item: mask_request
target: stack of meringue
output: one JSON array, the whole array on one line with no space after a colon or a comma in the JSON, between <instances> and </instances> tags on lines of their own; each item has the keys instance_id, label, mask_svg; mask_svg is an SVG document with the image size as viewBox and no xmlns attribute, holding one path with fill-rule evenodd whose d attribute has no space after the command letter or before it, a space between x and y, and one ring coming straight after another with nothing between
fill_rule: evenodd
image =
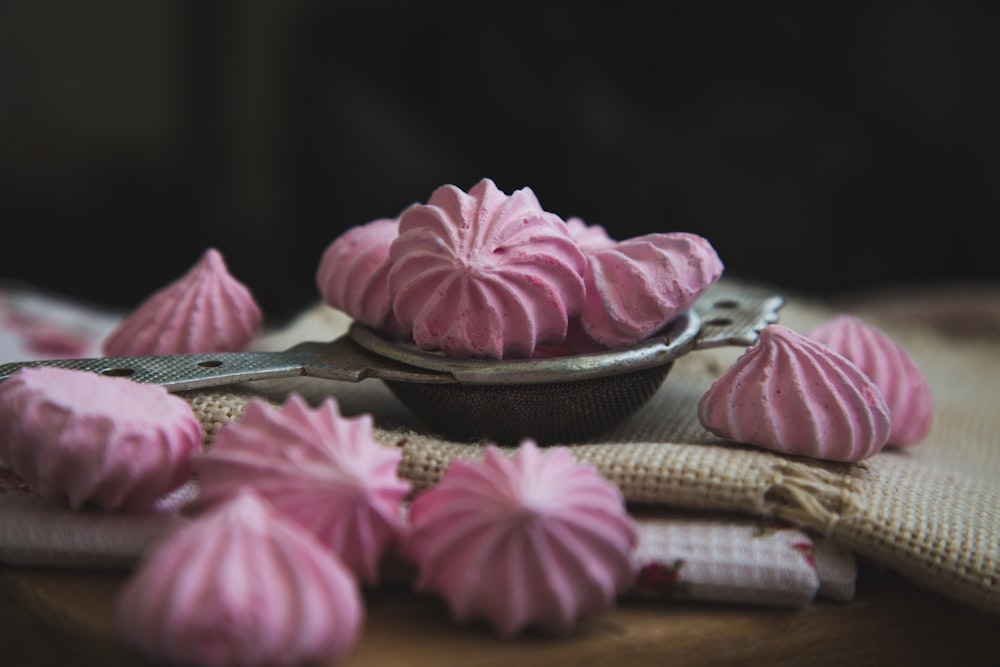
<instances>
[{"instance_id":1,"label":"stack of meringue","mask_svg":"<svg viewBox=\"0 0 1000 667\"><path fill-rule=\"evenodd\" d=\"M714 249L703 237L685 233L652 234L618 243L598 226L589 227L577 217L568 222L543 209L529 187L505 195L490 179L483 179L466 193L451 184L435 189L426 204L414 204L401 212L393 235L391 220L380 219L352 229L334 240L324 252L315 280L325 303L388 335L412 340L420 347L454 357L525 358L566 345L566 353L631 345L653 334L686 309L719 278L724 267Z\"/></svg>"},{"instance_id":2,"label":"stack of meringue","mask_svg":"<svg viewBox=\"0 0 1000 667\"><path fill-rule=\"evenodd\" d=\"M396 549L404 527L403 502L411 487L396 475L401 453L373 440L371 415L345 418L332 398L313 408L294 392L279 408L252 398L240 418L224 426L207 452L195 458L199 495L184 508L190 524L159 542L116 603L119 632L127 642L148 656L209 665L263 665L339 659L354 646L363 616L361 585L377 583L384 557Z\"/></svg>"},{"instance_id":3,"label":"stack of meringue","mask_svg":"<svg viewBox=\"0 0 1000 667\"><path fill-rule=\"evenodd\" d=\"M560 634L572 631L581 618L611 609L619 593L635 583L637 531L618 488L602 478L594 466L576 462L567 447L541 449L529 439L509 454L490 444L481 462L453 462L438 485L417 496L403 519L403 496L410 488L395 476L400 454L371 440L369 418L345 419L330 400L314 409L293 395L280 409L252 401L242 416L222 429L211 450L198 459L199 497L187 507L193 520L155 545L116 601L116 622L121 638L149 657L206 665L264 665L340 659L352 648L362 622L361 581L375 582L378 563L391 545L416 568L415 589L441 595L458 621L484 620L502 637L512 637L529 628Z\"/></svg>"},{"instance_id":4,"label":"stack of meringue","mask_svg":"<svg viewBox=\"0 0 1000 667\"><path fill-rule=\"evenodd\" d=\"M222 429L207 452L195 458L195 466L199 482L199 496L189 507L193 512L224 501L249 484L278 511L309 531L331 550L339 555L354 573L368 584L376 584L384 557L395 547L403 528L402 503L411 487L396 475L401 456L400 450L380 445L373 439L371 414L343 418L334 399L327 399L314 409L294 392L278 410L260 398L250 399L241 418Z\"/></svg>"}]
</instances>

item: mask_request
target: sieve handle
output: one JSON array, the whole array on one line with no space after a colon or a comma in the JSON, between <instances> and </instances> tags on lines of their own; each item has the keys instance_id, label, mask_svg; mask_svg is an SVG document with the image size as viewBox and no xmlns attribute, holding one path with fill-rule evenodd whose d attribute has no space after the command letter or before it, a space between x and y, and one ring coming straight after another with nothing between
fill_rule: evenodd
<instances>
[{"instance_id":1,"label":"sieve handle","mask_svg":"<svg viewBox=\"0 0 1000 667\"><path fill-rule=\"evenodd\" d=\"M497 369L508 370L506 365L493 364L485 371L473 364L472 369L434 368L406 363L375 352L357 343L348 334L329 342L305 342L281 352L238 352L26 361L0 365L0 382L24 366L50 366L96 372L106 375L127 377L138 382L159 384L174 392L260 380L304 376L340 381L357 382L370 378L427 384L450 384L487 377L491 383L528 381L515 373L498 374ZM745 289L713 287L695 303L694 308L702 322L693 342L693 350L724 346L748 346L757 341L760 330L776 320L784 299L771 293ZM527 360L535 375L542 373L548 382L578 379L590 372L587 363L594 363L587 354L578 359L562 360ZM660 341L651 341L651 354L644 346L618 357L625 362L628 353L641 359L652 354L653 363L660 364L665 359ZM689 350L686 344L677 346L671 359ZM607 375L611 368L605 363L594 372ZM546 364L560 367L553 372Z\"/></svg>"},{"instance_id":2,"label":"sieve handle","mask_svg":"<svg viewBox=\"0 0 1000 667\"><path fill-rule=\"evenodd\" d=\"M23 367L48 366L94 372L109 376L127 377L136 382L158 384L173 392L260 380L305 376L356 383L371 377L384 379L430 383L455 383L449 374L415 368L380 357L360 347L345 335L331 342L305 342L281 352L250 352L212 353L26 361L0 365L0 382Z\"/></svg>"},{"instance_id":3,"label":"sieve handle","mask_svg":"<svg viewBox=\"0 0 1000 667\"><path fill-rule=\"evenodd\" d=\"M724 286L715 286L694 304L694 309L699 315L702 321L702 327L693 349L705 349L726 346L739 346L748 347L757 341L760 331L770 324L777 322L779 318L778 312L784 304L784 298L771 292L752 289Z\"/></svg>"}]
</instances>

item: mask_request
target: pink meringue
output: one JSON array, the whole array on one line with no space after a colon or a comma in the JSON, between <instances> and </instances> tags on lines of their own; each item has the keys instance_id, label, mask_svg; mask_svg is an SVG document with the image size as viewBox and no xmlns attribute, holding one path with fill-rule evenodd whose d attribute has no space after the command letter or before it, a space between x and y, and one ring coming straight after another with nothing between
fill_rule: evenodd
<instances>
[{"instance_id":1,"label":"pink meringue","mask_svg":"<svg viewBox=\"0 0 1000 667\"><path fill-rule=\"evenodd\" d=\"M839 315L811 331L808 337L823 343L852 361L879 387L890 409L892 423L888 444L898 446L912 445L923 439L930 429L933 416L933 399L928 383L913 360L900 344L884 332L851 315Z\"/></svg>"},{"instance_id":2,"label":"pink meringue","mask_svg":"<svg viewBox=\"0 0 1000 667\"><path fill-rule=\"evenodd\" d=\"M703 427L721 437L789 454L836 461L855 462L874 456L886 444L890 430L889 408L877 386L851 361L822 344L783 326L772 324L762 329L758 342L745 351L699 400L698 416Z\"/></svg>"},{"instance_id":3,"label":"pink meringue","mask_svg":"<svg viewBox=\"0 0 1000 667\"><path fill-rule=\"evenodd\" d=\"M393 315L388 286L389 249L398 232L398 221L393 218L382 218L350 229L333 241L324 251L317 273L316 281L321 296L326 304L375 329L400 337L408 336L409 332Z\"/></svg>"},{"instance_id":4,"label":"pink meringue","mask_svg":"<svg viewBox=\"0 0 1000 667\"><path fill-rule=\"evenodd\" d=\"M603 226L587 224L585 221L578 217L571 217L566 219L567 226L571 235L585 252L603 249L615 245L616 241L611 237Z\"/></svg>"},{"instance_id":5,"label":"pink meringue","mask_svg":"<svg viewBox=\"0 0 1000 667\"><path fill-rule=\"evenodd\" d=\"M457 621L486 620L502 637L511 637L529 626L557 634L571 630L579 617L611 608L618 592L631 585L637 572L632 552L637 543L638 530L627 513L619 489L601 477L594 467L576 462L568 448L556 447L541 451L533 440L525 440L509 459L495 445L486 446L482 463L454 461L436 486L417 497L410 507L410 528L403 551L417 568L416 589L441 595Z\"/></svg>"},{"instance_id":6,"label":"pink meringue","mask_svg":"<svg viewBox=\"0 0 1000 667\"><path fill-rule=\"evenodd\" d=\"M411 486L396 475L402 452L373 441L371 415L343 418L334 399L327 399L313 410L300 395L292 393L279 410L257 397L249 401L240 419L229 423L221 430L208 451L194 460L200 484L198 497L189 508L194 511L228 498L246 484L252 484L258 493L282 513L307 529L335 552L366 583L377 583L382 558L395 546L402 529L402 502Z\"/></svg>"},{"instance_id":7,"label":"pink meringue","mask_svg":"<svg viewBox=\"0 0 1000 667\"><path fill-rule=\"evenodd\" d=\"M399 218L399 234L390 249L389 287L395 316L412 330L414 342L423 349L440 350L451 357L530 357L538 345L559 344L566 335L568 320L583 307L585 257L562 219L543 210L529 187L506 196L490 179L483 179L466 193L449 184L434 190L427 204L416 204L406 209Z\"/></svg>"},{"instance_id":8,"label":"pink meringue","mask_svg":"<svg viewBox=\"0 0 1000 667\"><path fill-rule=\"evenodd\" d=\"M74 511L90 503L108 510L144 508L187 481L193 472L192 457L202 444L202 429L190 406L184 400L168 393L163 387L85 371L45 366L23 367L0 385L0 458L42 496L51 500L65 500Z\"/></svg>"},{"instance_id":9,"label":"pink meringue","mask_svg":"<svg viewBox=\"0 0 1000 667\"><path fill-rule=\"evenodd\" d=\"M262 322L262 313L251 292L245 286L230 275L220 251L210 247L184 276L153 294L115 328L104 340L102 348L105 356L139 356L165 354L238 351L244 349L259 332Z\"/></svg>"},{"instance_id":10,"label":"pink meringue","mask_svg":"<svg viewBox=\"0 0 1000 667\"><path fill-rule=\"evenodd\" d=\"M587 252L586 301L580 316L583 331L597 342L609 348L631 345L649 337L687 309L718 280L723 270L723 265L717 253L707 240L695 234L676 232L644 235Z\"/></svg>"},{"instance_id":11,"label":"pink meringue","mask_svg":"<svg viewBox=\"0 0 1000 667\"><path fill-rule=\"evenodd\" d=\"M363 606L356 580L340 561L303 528L282 518L251 491L246 489L212 511L184 525L155 544L115 600L115 627L123 641L149 658L171 662L218 667L264 665L284 665L337 660L354 648L363 620Z\"/></svg>"}]
</instances>

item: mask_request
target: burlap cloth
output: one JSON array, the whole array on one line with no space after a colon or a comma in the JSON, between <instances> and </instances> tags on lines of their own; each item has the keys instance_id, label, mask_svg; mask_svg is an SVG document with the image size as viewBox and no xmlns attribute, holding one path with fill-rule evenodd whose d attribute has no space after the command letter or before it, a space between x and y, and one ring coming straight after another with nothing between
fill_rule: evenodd
<instances>
[{"instance_id":1,"label":"burlap cloth","mask_svg":"<svg viewBox=\"0 0 1000 667\"><path fill-rule=\"evenodd\" d=\"M789 521L895 570L923 586L970 605L1000 615L1000 487L1000 416L997 411L996 383L1000 376L1000 286L957 286L889 291L820 303L778 290L786 299L780 323L803 332L839 312L851 312L890 334L908 350L928 379L935 397L935 418L931 433L922 443L904 450L885 450L861 464L835 464L795 458L723 441L703 430L696 417L696 402L709 385L743 351L737 347L695 351L680 359L655 397L629 420L592 442L568 443L580 460L591 462L623 491L628 501L646 511L657 507L773 517ZM345 414L373 413L380 442L402 450L401 474L421 490L435 483L452 460L479 457L482 445L447 441L425 432L419 421L377 380L353 384L300 379L264 382L224 391L186 392L210 439L229 421L238 416L251 395L279 403L293 390L315 402L334 395ZM325 306L318 306L262 345L278 349L304 339L331 338L344 331L348 322Z\"/></svg>"}]
</instances>

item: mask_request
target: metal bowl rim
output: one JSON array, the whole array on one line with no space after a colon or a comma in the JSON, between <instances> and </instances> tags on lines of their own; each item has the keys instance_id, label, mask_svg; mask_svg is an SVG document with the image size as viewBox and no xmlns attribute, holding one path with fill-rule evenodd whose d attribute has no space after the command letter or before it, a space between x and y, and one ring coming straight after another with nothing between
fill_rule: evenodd
<instances>
[{"instance_id":1,"label":"metal bowl rim","mask_svg":"<svg viewBox=\"0 0 1000 667\"><path fill-rule=\"evenodd\" d=\"M536 384L573 381L620 375L671 363L692 349L702 328L702 320L696 311L692 309L680 314L657 333L631 346L590 353L558 357L519 359L463 359L448 357L441 353L422 350L413 343L395 341L384 337L373 329L359 322L352 323L348 333L354 342L375 354L423 369L450 373L459 383L482 385L513 384Z\"/></svg>"}]
</instances>

